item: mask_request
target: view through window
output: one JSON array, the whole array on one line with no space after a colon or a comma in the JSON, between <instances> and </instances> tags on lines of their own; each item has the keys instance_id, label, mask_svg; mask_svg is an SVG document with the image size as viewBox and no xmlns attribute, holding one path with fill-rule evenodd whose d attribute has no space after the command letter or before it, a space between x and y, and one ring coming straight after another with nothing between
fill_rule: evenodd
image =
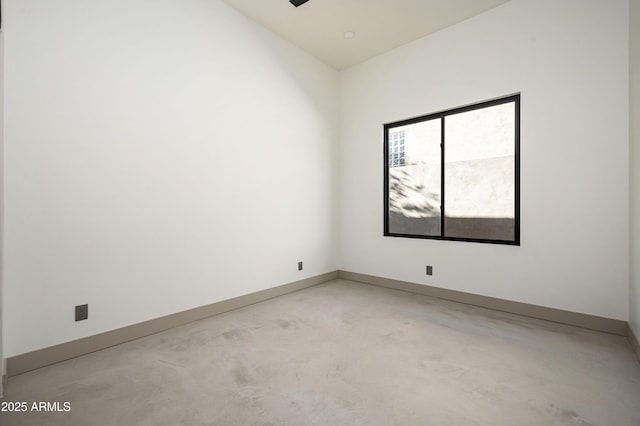
<instances>
[{"instance_id":1,"label":"view through window","mask_svg":"<svg viewBox=\"0 0 640 426\"><path fill-rule=\"evenodd\" d=\"M519 116L520 94L384 125L385 171L385 235L392 236L442 239L510 244L519 244Z\"/></svg>"}]
</instances>

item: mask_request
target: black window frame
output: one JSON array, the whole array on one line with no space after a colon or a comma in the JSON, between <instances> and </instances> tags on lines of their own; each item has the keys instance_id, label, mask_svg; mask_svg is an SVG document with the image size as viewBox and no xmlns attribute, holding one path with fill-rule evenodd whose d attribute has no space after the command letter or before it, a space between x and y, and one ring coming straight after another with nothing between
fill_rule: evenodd
<instances>
[{"instance_id":1,"label":"black window frame","mask_svg":"<svg viewBox=\"0 0 640 426\"><path fill-rule=\"evenodd\" d=\"M383 236L396 237L468 242L510 245L520 246L520 93L489 100L408 119L383 124L384 153L383 157L384 193L384 225ZM487 239L445 236L445 220L446 216L445 205L445 156L446 148L445 121L447 116L494 106L514 102L515 111L514 162L515 183L514 206L514 240ZM440 235L426 235L393 233L389 232L389 142L388 137L392 129L434 119L441 119L441 157L440 161L441 173L441 196Z\"/></svg>"}]
</instances>

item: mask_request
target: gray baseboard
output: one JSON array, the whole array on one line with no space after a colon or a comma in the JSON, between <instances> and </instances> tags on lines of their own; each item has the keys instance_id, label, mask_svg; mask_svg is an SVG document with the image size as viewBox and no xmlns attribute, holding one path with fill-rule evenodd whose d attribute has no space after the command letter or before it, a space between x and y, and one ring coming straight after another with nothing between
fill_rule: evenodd
<instances>
[{"instance_id":1,"label":"gray baseboard","mask_svg":"<svg viewBox=\"0 0 640 426\"><path fill-rule=\"evenodd\" d=\"M208 317L250 305L325 282L336 279L338 275L337 270L328 273L230 299L147 321L110 331L68 342L7 358L7 376L12 376L110 347Z\"/></svg>"},{"instance_id":2,"label":"gray baseboard","mask_svg":"<svg viewBox=\"0 0 640 426\"><path fill-rule=\"evenodd\" d=\"M462 303L535 318L609 333L628 337L628 324L624 321L540 306L479 295L408 282L340 270L337 275L341 278L403 291L425 295Z\"/></svg>"},{"instance_id":3,"label":"gray baseboard","mask_svg":"<svg viewBox=\"0 0 640 426\"><path fill-rule=\"evenodd\" d=\"M634 332L629 324L628 329L628 339L631 345L631 346L639 360L640 362L640 344L638 338L639 337L634 334Z\"/></svg>"},{"instance_id":4,"label":"gray baseboard","mask_svg":"<svg viewBox=\"0 0 640 426\"><path fill-rule=\"evenodd\" d=\"M0 399L4 399L5 398L8 380L8 378L7 374L3 374L1 377L0 392Z\"/></svg>"},{"instance_id":5,"label":"gray baseboard","mask_svg":"<svg viewBox=\"0 0 640 426\"><path fill-rule=\"evenodd\" d=\"M2 379L4 392L6 393L6 378L133 340L208 317L243 307L339 278L463 303L545 320L566 324L629 337L632 346L640 358L640 349L637 338L625 321L589 315L479 295L397 280L340 270L331 272L260 291L125 327L8 358L6 372Z\"/></svg>"}]
</instances>

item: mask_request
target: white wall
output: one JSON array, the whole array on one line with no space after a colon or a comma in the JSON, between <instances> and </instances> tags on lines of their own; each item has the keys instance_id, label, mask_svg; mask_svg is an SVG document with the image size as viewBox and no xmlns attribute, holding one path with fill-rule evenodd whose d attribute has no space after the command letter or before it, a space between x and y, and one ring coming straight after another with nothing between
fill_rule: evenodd
<instances>
[{"instance_id":1,"label":"white wall","mask_svg":"<svg viewBox=\"0 0 640 426\"><path fill-rule=\"evenodd\" d=\"M4 34L0 29L0 397L4 395L3 383L1 379L6 371L6 365L3 348L3 318L5 309L3 303L3 286L2 271L4 270L3 259L3 244L4 238L3 234L4 202ZM3 2L0 0L0 4L3 8Z\"/></svg>"},{"instance_id":2,"label":"white wall","mask_svg":"<svg viewBox=\"0 0 640 426\"><path fill-rule=\"evenodd\" d=\"M341 73L340 196L340 269L426 284L473 293L623 320L628 318L628 33L628 2L603 0L514 0L488 12L354 67ZM383 175L382 124L514 93L521 92L521 247L471 243L383 237ZM425 276L425 264L434 265L434 277Z\"/></svg>"},{"instance_id":3,"label":"white wall","mask_svg":"<svg viewBox=\"0 0 640 426\"><path fill-rule=\"evenodd\" d=\"M631 245L630 263L631 267L630 282L630 304L629 321L636 337L640 339L640 205L640 123L639 119L640 109L640 0L631 0L630 5L630 92L630 182L630 217L631 231L630 235Z\"/></svg>"},{"instance_id":4,"label":"white wall","mask_svg":"<svg viewBox=\"0 0 640 426\"><path fill-rule=\"evenodd\" d=\"M593 0L517 0L343 72L340 79L340 127L337 118L337 73L228 8L220 0L63 0L7 0L3 11L6 40L6 191L4 296L4 357L14 355L326 272L338 268L618 319L628 320L629 194L637 193L637 172L628 191L628 1ZM382 237L382 124L516 92L522 92L522 247ZM631 320L639 331L638 268L631 279ZM90 320L73 323L73 305L90 304ZM633 259L638 259L638 226L631 241ZM425 264L435 265L434 277L423 276ZM340 149L331 151L337 127L340 134ZM305 260L305 271L297 273L296 261ZM633 196L632 215L637 216L638 198Z\"/></svg>"},{"instance_id":5,"label":"white wall","mask_svg":"<svg viewBox=\"0 0 640 426\"><path fill-rule=\"evenodd\" d=\"M4 272L5 356L11 356L331 271L337 267L333 254L332 150L336 133L337 73L238 14L219 0L5 0L6 107L6 268ZM73 305L89 303L89 321L73 322ZM297 272L297 261L305 261L304 272Z\"/></svg>"}]
</instances>

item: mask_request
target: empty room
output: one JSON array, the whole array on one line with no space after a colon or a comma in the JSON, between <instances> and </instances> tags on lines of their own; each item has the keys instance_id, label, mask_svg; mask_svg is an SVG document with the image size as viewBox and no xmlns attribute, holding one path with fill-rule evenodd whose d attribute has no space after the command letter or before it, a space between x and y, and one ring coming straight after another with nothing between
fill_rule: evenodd
<instances>
[{"instance_id":1,"label":"empty room","mask_svg":"<svg viewBox=\"0 0 640 426\"><path fill-rule=\"evenodd\" d=\"M640 0L2 0L0 29L1 261L0 288L0 425L640 425Z\"/></svg>"}]
</instances>

